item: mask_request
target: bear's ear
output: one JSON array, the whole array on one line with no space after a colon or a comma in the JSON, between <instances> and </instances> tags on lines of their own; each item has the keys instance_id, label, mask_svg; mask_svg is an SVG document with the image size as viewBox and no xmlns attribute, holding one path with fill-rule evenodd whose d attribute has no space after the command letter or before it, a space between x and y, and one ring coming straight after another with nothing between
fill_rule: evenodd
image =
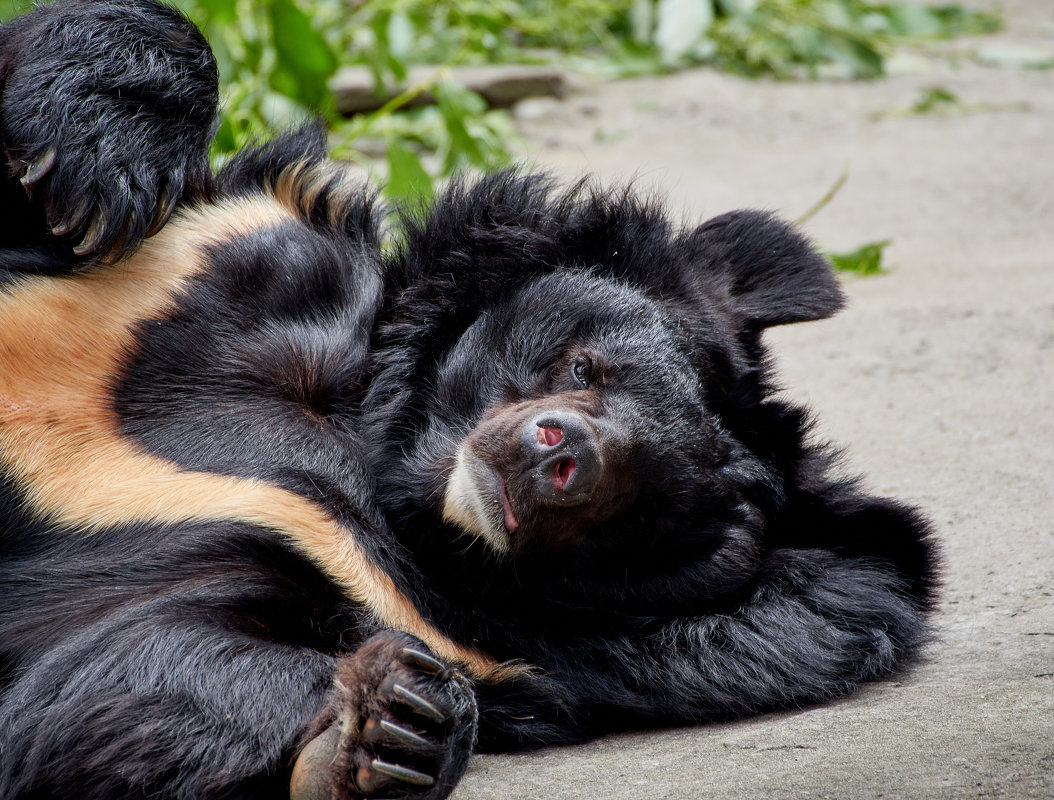
<instances>
[{"instance_id":1,"label":"bear's ear","mask_svg":"<svg viewBox=\"0 0 1054 800\"><path fill-rule=\"evenodd\" d=\"M845 299L827 261L791 225L766 212L742 210L727 213L709 220L686 235L682 242L689 257L692 282L701 281L728 301L732 311L744 325L755 330L775 325L826 318L841 308Z\"/></svg>"}]
</instances>

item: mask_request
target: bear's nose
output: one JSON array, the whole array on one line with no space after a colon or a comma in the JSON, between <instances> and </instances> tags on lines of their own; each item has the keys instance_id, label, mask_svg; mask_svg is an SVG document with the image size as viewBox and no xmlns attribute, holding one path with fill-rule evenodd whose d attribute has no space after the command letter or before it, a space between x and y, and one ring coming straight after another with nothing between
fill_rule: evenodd
<instances>
[{"instance_id":1,"label":"bear's nose","mask_svg":"<svg viewBox=\"0 0 1054 800\"><path fill-rule=\"evenodd\" d=\"M587 501L599 483L604 471L598 431L586 418L576 412L558 411L539 415L526 424L520 436L520 443L539 496L564 505L577 505Z\"/></svg>"}]
</instances>

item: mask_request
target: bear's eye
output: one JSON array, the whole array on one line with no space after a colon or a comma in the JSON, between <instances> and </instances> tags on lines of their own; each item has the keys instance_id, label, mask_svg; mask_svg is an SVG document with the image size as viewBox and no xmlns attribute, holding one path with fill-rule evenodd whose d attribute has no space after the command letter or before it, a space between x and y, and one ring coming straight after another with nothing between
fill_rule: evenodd
<instances>
[{"instance_id":1,"label":"bear's eye","mask_svg":"<svg viewBox=\"0 0 1054 800\"><path fill-rule=\"evenodd\" d=\"M571 372L574 379L579 386L584 389L589 388L592 368L592 361L588 356L580 355L573 360L571 364Z\"/></svg>"}]
</instances>

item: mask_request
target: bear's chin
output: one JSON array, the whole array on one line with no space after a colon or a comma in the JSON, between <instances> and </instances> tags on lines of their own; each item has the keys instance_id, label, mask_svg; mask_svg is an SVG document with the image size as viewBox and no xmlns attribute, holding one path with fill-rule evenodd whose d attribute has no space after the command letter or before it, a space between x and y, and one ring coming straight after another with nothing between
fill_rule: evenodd
<instances>
[{"instance_id":1,"label":"bear's chin","mask_svg":"<svg viewBox=\"0 0 1054 800\"><path fill-rule=\"evenodd\" d=\"M461 530L482 540L498 555L507 555L512 548L506 524L506 511L500 477L467 447L463 445L458 451L454 467L446 483L442 513L443 519Z\"/></svg>"}]
</instances>

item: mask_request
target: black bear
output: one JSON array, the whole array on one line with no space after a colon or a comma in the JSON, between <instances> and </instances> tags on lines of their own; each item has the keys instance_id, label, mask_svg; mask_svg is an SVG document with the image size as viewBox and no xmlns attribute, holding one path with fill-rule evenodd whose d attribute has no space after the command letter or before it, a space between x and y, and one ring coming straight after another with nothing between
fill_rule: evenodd
<instances>
[{"instance_id":1,"label":"black bear","mask_svg":"<svg viewBox=\"0 0 1054 800\"><path fill-rule=\"evenodd\" d=\"M822 701L899 669L920 650L936 581L934 546L919 512L830 475L831 454L809 441L807 412L774 395L762 335L766 327L829 316L843 301L826 264L790 226L760 212L734 212L687 230L674 227L654 201L584 183L559 192L543 177L510 172L450 185L423 215L402 214L386 247L374 195L326 157L323 133L309 127L243 153L213 176L205 155L216 109L216 69L207 45L185 18L148 0L71 1L44 7L0 29L0 133L7 162L0 230L0 798L446 798L473 752L577 741L618 729L711 720Z\"/></svg>"}]
</instances>

